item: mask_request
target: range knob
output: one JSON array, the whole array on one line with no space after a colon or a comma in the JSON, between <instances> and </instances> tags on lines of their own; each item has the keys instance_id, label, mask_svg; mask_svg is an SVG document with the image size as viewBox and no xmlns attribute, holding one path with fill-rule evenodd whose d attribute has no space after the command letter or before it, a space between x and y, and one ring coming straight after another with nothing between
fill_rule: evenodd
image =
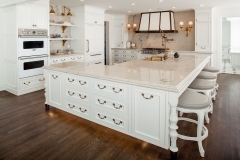
<instances>
[{"instance_id":1,"label":"range knob","mask_svg":"<svg viewBox=\"0 0 240 160\"><path fill-rule=\"evenodd\" d=\"M27 34L30 34L32 32L28 31L27 30Z\"/></svg>"},{"instance_id":2,"label":"range knob","mask_svg":"<svg viewBox=\"0 0 240 160\"><path fill-rule=\"evenodd\" d=\"M36 34L36 31L32 31L33 34Z\"/></svg>"}]
</instances>

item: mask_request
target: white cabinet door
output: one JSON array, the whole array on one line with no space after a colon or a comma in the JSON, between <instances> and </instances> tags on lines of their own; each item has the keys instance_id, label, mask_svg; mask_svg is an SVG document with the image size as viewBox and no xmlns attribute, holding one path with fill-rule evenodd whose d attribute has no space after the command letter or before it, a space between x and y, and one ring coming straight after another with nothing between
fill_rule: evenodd
<instances>
[{"instance_id":1,"label":"white cabinet door","mask_svg":"<svg viewBox=\"0 0 240 160\"><path fill-rule=\"evenodd\" d=\"M123 20L115 20L115 26L114 30L115 38L115 43L114 47L117 48L122 48L124 46L123 43L124 39L123 41L124 37L123 38L124 34L123 25Z\"/></svg>"},{"instance_id":2,"label":"white cabinet door","mask_svg":"<svg viewBox=\"0 0 240 160\"><path fill-rule=\"evenodd\" d=\"M61 73L55 72L49 72L48 77L48 93L49 101L49 105L51 105L55 107L59 107L60 109L61 105L61 91L62 93L61 86Z\"/></svg>"},{"instance_id":3,"label":"white cabinet door","mask_svg":"<svg viewBox=\"0 0 240 160\"><path fill-rule=\"evenodd\" d=\"M211 23L207 22L197 22L196 25L196 32L195 30L196 34L195 38L196 40L196 45L195 43L196 48L194 49L198 50L205 49L211 50Z\"/></svg>"},{"instance_id":4,"label":"white cabinet door","mask_svg":"<svg viewBox=\"0 0 240 160\"><path fill-rule=\"evenodd\" d=\"M93 25L85 25L86 27L86 34L85 32L86 36L86 53L95 53L95 40L96 42L95 33L95 26Z\"/></svg>"},{"instance_id":5,"label":"white cabinet door","mask_svg":"<svg viewBox=\"0 0 240 160\"><path fill-rule=\"evenodd\" d=\"M158 145L164 145L168 135L165 135L165 132L168 126L165 126L166 122L166 116L168 116L166 110L166 94L167 93L156 90L139 87L134 87L132 90L132 112L133 116L132 121L132 133L137 137L151 143Z\"/></svg>"},{"instance_id":6,"label":"white cabinet door","mask_svg":"<svg viewBox=\"0 0 240 160\"><path fill-rule=\"evenodd\" d=\"M86 21L86 24L96 24L95 15L96 14L90 13L86 13L85 17L86 19L85 23Z\"/></svg>"},{"instance_id":7,"label":"white cabinet door","mask_svg":"<svg viewBox=\"0 0 240 160\"><path fill-rule=\"evenodd\" d=\"M211 20L211 14L209 13L198 13L200 14L196 14L196 22L210 22Z\"/></svg>"},{"instance_id":8,"label":"white cabinet door","mask_svg":"<svg viewBox=\"0 0 240 160\"><path fill-rule=\"evenodd\" d=\"M95 14L95 20L97 23L95 24L99 25L102 25L103 27L104 23L104 15L102 14Z\"/></svg>"},{"instance_id":9,"label":"white cabinet door","mask_svg":"<svg viewBox=\"0 0 240 160\"><path fill-rule=\"evenodd\" d=\"M34 23L36 26L36 28L47 28L48 20L48 7L45 5L35 5L34 8Z\"/></svg>"},{"instance_id":10,"label":"white cabinet door","mask_svg":"<svg viewBox=\"0 0 240 160\"><path fill-rule=\"evenodd\" d=\"M19 25L18 24L19 28L32 28L34 24L34 14L33 16L34 5L32 4L21 4L23 5L19 5L18 7L19 13L18 11L19 15L18 13Z\"/></svg>"},{"instance_id":11,"label":"white cabinet door","mask_svg":"<svg viewBox=\"0 0 240 160\"><path fill-rule=\"evenodd\" d=\"M95 26L95 43L96 41L95 46L95 52L98 53L102 53L103 55L104 49L104 27L102 26Z\"/></svg>"}]
</instances>

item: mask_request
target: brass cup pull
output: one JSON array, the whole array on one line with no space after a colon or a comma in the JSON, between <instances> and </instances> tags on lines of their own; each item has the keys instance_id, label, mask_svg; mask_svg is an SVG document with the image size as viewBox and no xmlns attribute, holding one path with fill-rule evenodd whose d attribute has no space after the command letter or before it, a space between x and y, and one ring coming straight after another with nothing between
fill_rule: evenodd
<instances>
[{"instance_id":1,"label":"brass cup pull","mask_svg":"<svg viewBox=\"0 0 240 160\"><path fill-rule=\"evenodd\" d=\"M114 108L119 109L123 108L122 107L122 105L121 105L118 107L117 108L114 102L113 104Z\"/></svg>"},{"instance_id":2,"label":"brass cup pull","mask_svg":"<svg viewBox=\"0 0 240 160\"><path fill-rule=\"evenodd\" d=\"M72 92L72 94L69 90L68 93L71 97L72 96L76 93Z\"/></svg>"},{"instance_id":3,"label":"brass cup pull","mask_svg":"<svg viewBox=\"0 0 240 160\"><path fill-rule=\"evenodd\" d=\"M68 78L69 83L70 82L74 82L74 79L70 80L72 79Z\"/></svg>"},{"instance_id":4,"label":"brass cup pull","mask_svg":"<svg viewBox=\"0 0 240 160\"><path fill-rule=\"evenodd\" d=\"M40 82L44 81L45 79L44 77L43 79L39 79Z\"/></svg>"},{"instance_id":5,"label":"brass cup pull","mask_svg":"<svg viewBox=\"0 0 240 160\"><path fill-rule=\"evenodd\" d=\"M53 78L56 79L59 77L57 76L52 75Z\"/></svg>"},{"instance_id":6,"label":"brass cup pull","mask_svg":"<svg viewBox=\"0 0 240 160\"><path fill-rule=\"evenodd\" d=\"M121 89L118 91L115 90L115 88L111 88L113 89L113 92L118 93L119 93L123 90Z\"/></svg>"},{"instance_id":7,"label":"brass cup pull","mask_svg":"<svg viewBox=\"0 0 240 160\"><path fill-rule=\"evenodd\" d=\"M151 94L150 98L145 97L145 96L142 92L141 96L142 94L143 98L148 99L148 100L154 98L153 94L152 96Z\"/></svg>"},{"instance_id":8,"label":"brass cup pull","mask_svg":"<svg viewBox=\"0 0 240 160\"><path fill-rule=\"evenodd\" d=\"M86 95L82 96L80 93L79 96L81 99L86 99L87 97Z\"/></svg>"},{"instance_id":9,"label":"brass cup pull","mask_svg":"<svg viewBox=\"0 0 240 160\"><path fill-rule=\"evenodd\" d=\"M73 60L75 60L75 58L70 58Z\"/></svg>"},{"instance_id":10,"label":"brass cup pull","mask_svg":"<svg viewBox=\"0 0 240 160\"><path fill-rule=\"evenodd\" d=\"M65 59L61 59L61 61L65 61Z\"/></svg>"},{"instance_id":11,"label":"brass cup pull","mask_svg":"<svg viewBox=\"0 0 240 160\"><path fill-rule=\"evenodd\" d=\"M103 86L102 88L101 87L98 83L98 87L99 89L105 89L106 87L107 86Z\"/></svg>"},{"instance_id":12,"label":"brass cup pull","mask_svg":"<svg viewBox=\"0 0 240 160\"><path fill-rule=\"evenodd\" d=\"M30 83L31 82L26 82L28 83L24 82L25 85L29 85Z\"/></svg>"},{"instance_id":13,"label":"brass cup pull","mask_svg":"<svg viewBox=\"0 0 240 160\"><path fill-rule=\"evenodd\" d=\"M55 63L59 60L53 60L54 64Z\"/></svg>"},{"instance_id":14,"label":"brass cup pull","mask_svg":"<svg viewBox=\"0 0 240 160\"><path fill-rule=\"evenodd\" d=\"M118 124L114 118L113 121L116 125L119 125L123 123L124 122L120 121L119 122Z\"/></svg>"},{"instance_id":15,"label":"brass cup pull","mask_svg":"<svg viewBox=\"0 0 240 160\"><path fill-rule=\"evenodd\" d=\"M98 116L100 119L105 119L107 117L105 116L101 117L101 115L99 113Z\"/></svg>"},{"instance_id":16,"label":"brass cup pull","mask_svg":"<svg viewBox=\"0 0 240 160\"><path fill-rule=\"evenodd\" d=\"M69 104L68 103L69 108L73 109L74 108L76 107L73 105L72 106Z\"/></svg>"},{"instance_id":17,"label":"brass cup pull","mask_svg":"<svg viewBox=\"0 0 240 160\"><path fill-rule=\"evenodd\" d=\"M101 102L99 98L98 100L99 104L103 105L104 103L105 105L106 101Z\"/></svg>"},{"instance_id":18,"label":"brass cup pull","mask_svg":"<svg viewBox=\"0 0 240 160\"><path fill-rule=\"evenodd\" d=\"M86 109L82 110L82 108L79 108L79 110L83 113L87 112L87 110Z\"/></svg>"},{"instance_id":19,"label":"brass cup pull","mask_svg":"<svg viewBox=\"0 0 240 160\"><path fill-rule=\"evenodd\" d=\"M79 83L82 85L86 85L86 82L81 83L83 82L80 80L79 79Z\"/></svg>"}]
</instances>

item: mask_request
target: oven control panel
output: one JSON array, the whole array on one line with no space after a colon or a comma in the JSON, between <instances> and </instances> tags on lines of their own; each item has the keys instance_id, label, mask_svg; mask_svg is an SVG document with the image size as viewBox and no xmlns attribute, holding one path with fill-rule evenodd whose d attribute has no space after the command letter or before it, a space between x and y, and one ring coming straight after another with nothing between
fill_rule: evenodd
<instances>
[{"instance_id":1,"label":"oven control panel","mask_svg":"<svg viewBox=\"0 0 240 160\"><path fill-rule=\"evenodd\" d=\"M21 36L47 36L48 34L48 30L36 29L19 29L18 31L18 35Z\"/></svg>"}]
</instances>

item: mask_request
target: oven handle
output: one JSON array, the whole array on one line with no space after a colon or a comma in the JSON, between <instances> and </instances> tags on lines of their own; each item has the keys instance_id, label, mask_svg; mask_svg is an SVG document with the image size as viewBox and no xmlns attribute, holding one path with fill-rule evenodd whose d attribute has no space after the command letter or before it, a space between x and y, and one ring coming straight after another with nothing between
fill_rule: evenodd
<instances>
[{"instance_id":1,"label":"oven handle","mask_svg":"<svg viewBox=\"0 0 240 160\"><path fill-rule=\"evenodd\" d=\"M19 38L50 38L47 36L36 36L38 35L34 36L36 35L32 36L19 35Z\"/></svg>"},{"instance_id":2,"label":"oven handle","mask_svg":"<svg viewBox=\"0 0 240 160\"><path fill-rule=\"evenodd\" d=\"M24 57L19 57L19 60L23 60L30 59L39 58L48 57L48 55L44 55L40 56L36 56Z\"/></svg>"}]
</instances>

